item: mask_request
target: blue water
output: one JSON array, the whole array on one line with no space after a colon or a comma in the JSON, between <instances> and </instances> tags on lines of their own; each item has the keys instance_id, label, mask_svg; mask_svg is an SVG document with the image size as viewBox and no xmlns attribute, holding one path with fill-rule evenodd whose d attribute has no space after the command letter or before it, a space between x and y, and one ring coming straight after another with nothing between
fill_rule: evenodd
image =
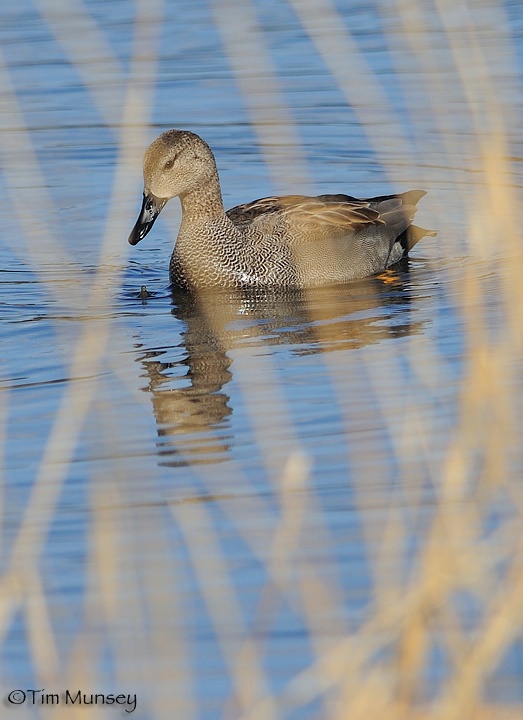
<instances>
[{"instance_id":1,"label":"blue water","mask_svg":"<svg viewBox=\"0 0 523 720\"><path fill-rule=\"evenodd\" d=\"M430 41L429 68L419 68L397 15L387 6L337 2L343 30L350 30L374 77L380 81L392 121L379 109L374 129L361 122L376 109L350 104L289 3L259 2L254 10L301 153L304 174L273 172L285 148L269 144L264 156L253 121L253 108L272 108L252 76L250 100L241 93L216 20L221 5L202 2L150 3L143 19L132 2L90 1L78 5L24 1L0 7L0 41L4 98L0 111L0 194L3 199L0 276L2 463L3 670L1 691L39 686L56 693L84 682L86 692L138 692L137 717L239 717L252 706L235 695L249 657L246 639L254 639L266 691L251 676L253 699L274 692L278 718L325 717L329 696L298 678L319 655L318 637L328 648L373 616L381 535L392 507L404 532L401 548L391 547L383 582L400 584L408 578L435 510L447 451L460 420L460 399L467 368L467 320L462 308L465 283L472 274L488 304L482 310L487 329L502 336L507 323L499 276L489 252L482 254L469 244L467 205L482 182L476 155L476 127L442 25L430 3L422 4ZM159 132L171 127L189 128L204 136L216 153L226 207L276 192L345 192L363 197L421 186L430 192L420 203L419 223L439 231L417 246L407 267L390 276L307 293L219 293L198 302L169 292L167 266L181 211L170 202L147 239L131 250L125 241L140 207L142 150ZM488 57L507 127L512 162L509 183L521 197L521 142L514 119L521 106L523 8L518 1L481 5L471 16ZM485 682L485 697L496 702L523 703L523 661L520 645L512 642ZM425 665L425 697L437 697L449 672L449 658L436 644ZM485 536L513 515L502 492L483 517ZM477 627L487 596L456 602L471 628ZM379 664L395 654L386 632L369 657ZM122 132L134 127L125 173L118 173ZM20 717L37 717L47 709L26 704L10 711ZM409 142L409 160L394 139L397 126ZM448 21L458 34L466 19L457 8ZM520 451L515 450L509 465L515 479L521 469ZM285 484L289 460L305 467ZM427 80L427 70L440 78L440 97ZM136 95L126 94L131 71L135 71ZM21 555L13 555L19 537L28 538ZM496 237L494 256L503 260L503 246ZM448 152L448 136L463 138ZM340 58L351 78L351 58ZM132 60L138 30L139 60ZM144 284L151 297L137 297Z\"/></svg>"}]
</instances>

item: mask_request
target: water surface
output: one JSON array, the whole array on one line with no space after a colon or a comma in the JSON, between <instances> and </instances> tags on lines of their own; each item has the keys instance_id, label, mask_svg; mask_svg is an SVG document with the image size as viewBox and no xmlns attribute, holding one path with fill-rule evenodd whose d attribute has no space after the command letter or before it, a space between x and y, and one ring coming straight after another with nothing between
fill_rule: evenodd
<instances>
[{"instance_id":1,"label":"water surface","mask_svg":"<svg viewBox=\"0 0 523 720\"><path fill-rule=\"evenodd\" d=\"M276 143L261 150L253 118L269 104L253 75L248 99L236 81L215 6L198 1L151 5L146 22L135 25L136 7L128 2L86 2L79 6L24 1L0 10L5 99L0 115L2 222L1 290L3 459L2 570L30 569L6 584L2 690L43 685L56 693L81 678L84 653L93 667L93 692L138 692L140 718L167 717L167 708L185 717L239 717L267 693L275 693L279 717L325 717L329 694L299 678L321 654L373 618L380 586L395 588L408 576L437 507L452 442L463 418L463 390L470 363L471 319L476 309L487 338L505 337L511 330L502 288L509 263L499 238L485 247L473 243L469 209L484 181L476 149L481 135L449 47L449 32L429 3L422 6L431 48L425 69L415 64L409 44L413 39L394 14L355 3L338 4L344 31L349 30L389 104L390 128L381 109L350 104L290 3L263 3L257 9L259 28L279 79L279 88L305 172L274 172L287 150ZM307 292L215 292L197 299L169 290L167 266L181 211L171 202L146 240L131 251L125 241L140 206L142 149L161 131L174 126L198 131L215 150L227 207L278 191L345 192L363 197L421 186L430 192L420 204L419 223L440 233L417 246L409 263L384 277ZM507 122L520 105L521 4L507 2L502 23L496 9L482 4L472 21L486 50L505 32L514 41L488 55ZM509 642L483 689L489 702L523 702L521 644ZM479 495L483 540L516 511L505 495ZM426 660L426 696L437 696L449 672L449 660L435 652ZM485 596L455 590L467 632L478 625ZM507 146L514 158L507 184L520 199L521 142L509 132ZM368 653L369 663L394 656L393 640L384 629ZM394 516L400 528L385 565L380 564L384 531ZM511 442L504 481L519 478L522 453ZM488 424L484 421L469 449L481 467ZM506 378L514 395L521 392L521 356ZM123 161L119 141L129 127L137 129ZM457 34L467 20L457 11L447 21ZM474 497L474 471L459 503ZM40 709L24 705L18 717L39 717ZM397 127L408 140L408 159L398 143ZM241 679L242 662L252 662L249 682ZM252 699L240 699L242 683L252 688ZM132 69L137 97L126 94ZM138 297L144 284L151 296Z\"/></svg>"}]
</instances>

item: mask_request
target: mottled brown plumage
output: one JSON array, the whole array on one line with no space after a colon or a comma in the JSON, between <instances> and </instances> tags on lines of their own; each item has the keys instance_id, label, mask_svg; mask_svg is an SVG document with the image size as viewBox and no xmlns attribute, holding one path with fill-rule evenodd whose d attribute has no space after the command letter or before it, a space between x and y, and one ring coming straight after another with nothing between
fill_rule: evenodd
<instances>
[{"instance_id":1,"label":"mottled brown plumage","mask_svg":"<svg viewBox=\"0 0 523 720\"><path fill-rule=\"evenodd\" d=\"M182 220L169 268L171 283L180 287L259 285L275 285L285 287L308 287L360 278L381 272L400 260L423 235L431 233L411 225L418 200L426 193L417 190L362 200L346 195L295 196L269 197L224 210L217 169L212 151L200 137L188 131L170 130L159 136L147 149L144 159L144 198L139 218L128 240L133 246L148 233L161 209L170 198L179 196L182 206Z\"/></svg>"}]
</instances>

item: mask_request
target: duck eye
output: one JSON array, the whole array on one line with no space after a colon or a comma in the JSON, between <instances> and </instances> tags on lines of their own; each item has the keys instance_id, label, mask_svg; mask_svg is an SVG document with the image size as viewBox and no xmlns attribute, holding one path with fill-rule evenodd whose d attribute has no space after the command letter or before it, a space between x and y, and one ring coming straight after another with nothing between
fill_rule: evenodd
<instances>
[{"instance_id":1,"label":"duck eye","mask_svg":"<svg viewBox=\"0 0 523 720\"><path fill-rule=\"evenodd\" d=\"M164 170L168 170L172 168L174 165L175 160L176 159L172 158L166 162L164 166Z\"/></svg>"}]
</instances>

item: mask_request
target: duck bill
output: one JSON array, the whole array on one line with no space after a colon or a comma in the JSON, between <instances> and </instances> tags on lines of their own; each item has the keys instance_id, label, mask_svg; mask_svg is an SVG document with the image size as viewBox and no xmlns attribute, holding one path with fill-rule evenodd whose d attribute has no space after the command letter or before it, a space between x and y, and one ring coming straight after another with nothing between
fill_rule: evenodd
<instances>
[{"instance_id":1,"label":"duck bill","mask_svg":"<svg viewBox=\"0 0 523 720\"><path fill-rule=\"evenodd\" d=\"M158 198L150 193L144 192L142 205L138 219L129 236L128 241L131 245L135 245L147 235L161 211L167 201L166 199Z\"/></svg>"}]
</instances>

